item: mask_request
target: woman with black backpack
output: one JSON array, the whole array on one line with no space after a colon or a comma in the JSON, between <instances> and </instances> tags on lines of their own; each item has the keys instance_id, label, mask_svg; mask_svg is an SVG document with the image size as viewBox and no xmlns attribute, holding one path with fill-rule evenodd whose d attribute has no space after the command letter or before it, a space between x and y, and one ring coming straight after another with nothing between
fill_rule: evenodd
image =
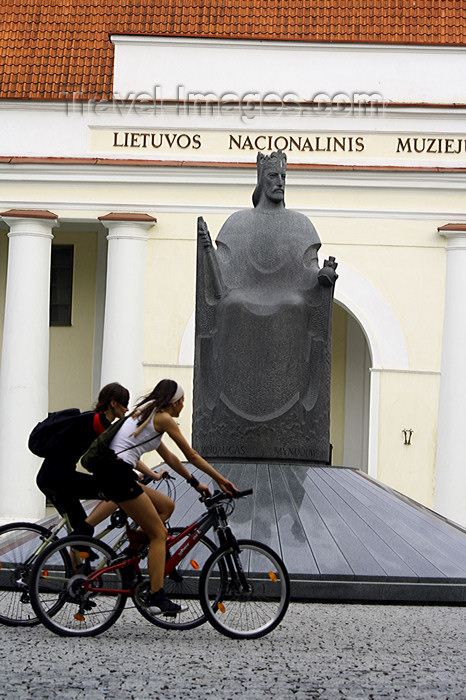
<instances>
[{"instance_id":1,"label":"woman with black backpack","mask_svg":"<svg viewBox=\"0 0 466 700\"><path fill-rule=\"evenodd\" d=\"M86 518L86 513L79 499L102 499L101 493L95 479L91 474L77 471L77 463L94 439L104 432L114 420L123 417L127 412L130 395L128 390L117 382L105 385L100 392L94 410L76 414L69 419L61 439L62 446L50 450L50 455L46 457L37 475L36 482L39 488L53 504L61 514L67 513L74 532L78 534L92 535L95 525L107 518L117 507L115 503L104 501ZM138 470L156 480L164 475L153 472L141 462L137 466ZM168 510L171 503L166 503Z\"/></svg>"}]
</instances>

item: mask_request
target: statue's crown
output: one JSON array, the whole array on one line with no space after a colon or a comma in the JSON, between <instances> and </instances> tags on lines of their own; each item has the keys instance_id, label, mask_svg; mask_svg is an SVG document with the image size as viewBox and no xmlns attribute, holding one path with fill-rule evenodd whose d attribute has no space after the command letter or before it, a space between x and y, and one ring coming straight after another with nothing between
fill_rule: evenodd
<instances>
[{"instance_id":1,"label":"statue's crown","mask_svg":"<svg viewBox=\"0 0 466 700\"><path fill-rule=\"evenodd\" d=\"M266 170L275 169L285 170L287 163L287 155L280 150L273 152L268 156L260 152L257 154L257 178L259 182L263 174Z\"/></svg>"}]
</instances>

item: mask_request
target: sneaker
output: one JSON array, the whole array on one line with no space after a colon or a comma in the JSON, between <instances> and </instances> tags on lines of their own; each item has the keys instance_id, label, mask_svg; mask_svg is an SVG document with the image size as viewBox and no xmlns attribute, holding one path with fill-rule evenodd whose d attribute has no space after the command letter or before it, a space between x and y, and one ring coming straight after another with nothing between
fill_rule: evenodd
<instances>
[{"instance_id":1,"label":"sneaker","mask_svg":"<svg viewBox=\"0 0 466 700\"><path fill-rule=\"evenodd\" d=\"M168 597L164 589L163 588L158 591L151 594L148 600L147 608L150 613L155 615L160 614L168 616L175 616L180 613L188 610L188 606L183 606L173 602Z\"/></svg>"}]
</instances>

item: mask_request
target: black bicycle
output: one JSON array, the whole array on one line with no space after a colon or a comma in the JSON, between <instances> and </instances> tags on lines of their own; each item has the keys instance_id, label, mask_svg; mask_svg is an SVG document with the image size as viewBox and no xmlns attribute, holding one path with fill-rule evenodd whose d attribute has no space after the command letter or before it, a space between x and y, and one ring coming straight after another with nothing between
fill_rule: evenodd
<instances>
[{"instance_id":1,"label":"black bicycle","mask_svg":"<svg viewBox=\"0 0 466 700\"><path fill-rule=\"evenodd\" d=\"M151 613L147 606L150 590L146 564L147 544L136 555L120 557L104 542L89 537L68 537L51 544L37 559L31 573L30 584L31 601L36 615L52 631L63 636L92 636L103 632L116 622L130 597L140 613L149 621L159 626L172 629L185 629L195 627L208 620L218 631L232 638L258 638L272 631L284 617L289 603L290 585L287 570L279 556L269 547L254 540L236 539L227 522L234 508L234 500L251 494L250 490L230 496L217 491L205 500L206 512L189 526L169 531L164 585L171 599L188 607L187 611L171 616ZM215 531L219 545L215 544L205 535L211 528Z\"/></svg>"},{"instance_id":2,"label":"black bicycle","mask_svg":"<svg viewBox=\"0 0 466 700\"><path fill-rule=\"evenodd\" d=\"M35 523L21 522L10 523L0 527L0 623L11 626L32 626L40 622L35 614L31 605L28 584L33 564L50 543L57 541L63 530L70 534L72 530L68 517L66 514L55 518L49 527ZM110 523L97 537L106 537L116 528L122 527L126 523L126 519L121 511L117 511L110 517ZM127 536L124 532L112 545L118 551L122 546L127 544Z\"/></svg>"},{"instance_id":3,"label":"black bicycle","mask_svg":"<svg viewBox=\"0 0 466 700\"><path fill-rule=\"evenodd\" d=\"M32 609L29 592L29 579L34 562L50 543L57 541L63 533L70 534L72 529L67 513L60 516L57 512L48 526L36 523L24 522L13 522L0 527L0 624L12 626L32 626L40 622ZM110 542L112 548L118 552L128 545L128 538L135 530L128 525L128 518L120 508L111 515L107 526L95 536ZM162 480L153 482L147 477L141 481L146 484L153 484L153 488L164 487L169 497L174 497L176 492L173 476L166 476ZM126 525L126 531L117 532Z\"/></svg>"}]
</instances>

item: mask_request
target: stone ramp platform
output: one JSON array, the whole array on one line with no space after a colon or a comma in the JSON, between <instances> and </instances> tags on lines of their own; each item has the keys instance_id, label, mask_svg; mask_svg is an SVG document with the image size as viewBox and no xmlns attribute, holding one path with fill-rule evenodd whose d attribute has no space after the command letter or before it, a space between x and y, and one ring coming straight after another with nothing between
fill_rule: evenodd
<instances>
[{"instance_id":1,"label":"stone ramp platform","mask_svg":"<svg viewBox=\"0 0 466 700\"><path fill-rule=\"evenodd\" d=\"M448 521L432 511L392 490L357 470L352 468L253 463L219 464L218 469L241 489L254 488L254 495L238 501L230 522L237 537L257 539L271 546L284 560L292 578L292 595L295 600L453 603L466 604L466 530ZM170 522L174 526L186 524L202 513L202 506L183 482L177 486L176 511Z\"/></svg>"},{"instance_id":2,"label":"stone ramp platform","mask_svg":"<svg viewBox=\"0 0 466 700\"><path fill-rule=\"evenodd\" d=\"M466 530L416 502L387 487L360 471L353 468L266 463L218 463L217 468L241 490L253 488L254 494L237 502L229 523L237 537L259 540L271 546L284 560L292 580L292 598L297 601L345 602L466 604ZM170 521L170 526L185 526L205 511L192 488L177 476L176 481L176 509ZM122 531L117 529L108 539L109 545ZM96 502L86 502L88 511ZM190 467L200 479L203 474ZM43 522L53 522L53 517Z\"/></svg>"}]
</instances>

